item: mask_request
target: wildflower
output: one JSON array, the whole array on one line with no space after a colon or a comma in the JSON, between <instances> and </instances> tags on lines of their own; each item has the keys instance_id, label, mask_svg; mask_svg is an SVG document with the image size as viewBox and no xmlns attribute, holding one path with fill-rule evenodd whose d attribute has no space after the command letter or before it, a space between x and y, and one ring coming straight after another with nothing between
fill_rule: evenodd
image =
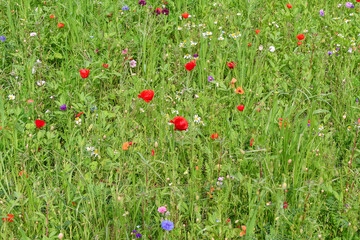
<instances>
[{"instance_id":1,"label":"wildflower","mask_svg":"<svg viewBox=\"0 0 360 240\"><path fill-rule=\"evenodd\" d=\"M240 105L238 106L237 107L237 108L239 111L243 111L245 106L244 105Z\"/></svg>"},{"instance_id":2,"label":"wildflower","mask_svg":"<svg viewBox=\"0 0 360 240\"><path fill-rule=\"evenodd\" d=\"M3 43L6 39L7 38L3 35L2 36L1 34L0 39Z\"/></svg>"},{"instance_id":3,"label":"wildflower","mask_svg":"<svg viewBox=\"0 0 360 240\"><path fill-rule=\"evenodd\" d=\"M35 32L33 32L29 34L31 35L29 36L33 37L37 35L37 33Z\"/></svg>"},{"instance_id":4,"label":"wildflower","mask_svg":"<svg viewBox=\"0 0 360 240\"><path fill-rule=\"evenodd\" d=\"M104 62L103 66L104 68L108 68L109 66L109 64L105 64Z\"/></svg>"},{"instance_id":5,"label":"wildflower","mask_svg":"<svg viewBox=\"0 0 360 240\"><path fill-rule=\"evenodd\" d=\"M81 112L78 114L77 115L76 117L79 117L85 112Z\"/></svg>"},{"instance_id":6,"label":"wildflower","mask_svg":"<svg viewBox=\"0 0 360 240\"><path fill-rule=\"evenodd\" d=\"M188 123L186 119L180 116L175 117L172 121L171 119L170 123L173 123L175 126L175 131L178 130L180 131L187 130L188 126Z\"/></svg>"},{"instance_id":7,"label":"wildflower","mask_svg":"<svg viewBox=\"0 0 360 240\"><path fill-rule=\"evenodd\" d=\"M242 231L240 233L240 237L244 236L246 233L246 226L242 225L244 226L241 226ZM290 8L291 8L291 7L290 6Z\"/></svg>"},{"instance_id":8,"label":"wildflower","mask_svg":"<svg viewBox=\"0 0 360 240\"><path fill-rule=\"evenodd\" d=\"M260 32L260 30L255 30L256 34L259 34Z\"/></svg>"},{"instance_id":9,"label":"wildflower","mask_svg":"<svg viewBox=\"0 0 360 240\"><path fill-rule=\"evenodd\" d=\"M124 49L123 51L122 49L122 54L127 54L128 53L128 49Z\"/></svg>"},{"instance_id":10,"label":"wildflower","mask_svg":"<svg viewBox=\"0 0 360 240\"><path fill-rule=\"evenodd\" d=\"M201 119L202 118L197 115L195 115L194 118L194 122L199 123L200 123Z\"/></svg>"},{"instance_id":11,"label":"wildflower","mask_svg":"<svg viewBox=\"0 0 360 240\"><path fill-rule=\"evenodd\" d=\"M303 43L300 41L298 41L297 44L299 46Z\"/></svg>"},{"instance_id":12,"label":"wildflower","mask_svg":"<svg viewBox=\"0 0 360 240\"><path fill-rule=\"evenodd\" d=\"M191 46L193 46L197 45L197 42L193 42L191 39L190 44L191 42Z\"/></svg>"},{"instance_id":13,"label":"wildflower","mask_svg":"<svg viewBox=\"0 0 360 240\"><path fill-rule=\"evenodd\" d=\"M98 151L96 148L91 154L91 156L93 156L97 157L99 152Z\"/></svg>"},{"instance_id":14,"label":"wildflower","mask_svg":"<svg viewBox=\"0 0 360 240\"><path fill-rule=\"evenodd\" d=\"M161 13L165 15L169 15L169 10L167 9L162 9Z\"/></svg>"},{"instance_id":15,"label":"wildflower","mask_svg":"<svg viewBox=\"0 0 360 240\"><path fill-rule=\"evenodd\" d=\"M15 98L15 96L13 95L8 95L9 100L14 100Z\"/></svg>"},{"instance_id":16,"label":"wildflower","mask_svg":"<svg viewBox=\"0 0 360 240\"><path fill-rule=\"evenodd\" d=\"M243 89L241 88L243 87L238 87L235 91L236 93L243 94L245 93Z\"/></svg>"},{"instance_id":17,"label":"wildflower","mask_svg":"<svg viewBox=\"0 0 360 240\"><path fill-rule=\"evenodd\" d=\"M139 5L145 6L146 5L146 1L142 0L141 0L137 3L139 3Z\"/></svg>"},{"instance_id":18,"label":"wildflower","mask_svg":"<svg viewBox=\"0 0 360 240\"><path fill-rule=\"evenodd\" d=\"M352 3L348 2L344 5L348 8L354 8L354 5Z\"/></svg>"},{"instance_id":19,"label":"wildflower","mask_svg":"<svg viewBox=\"0 0 360 240\"><path fill-rule=\"evenodd\" d=\"M122 7L122 10L125 11L129 10L129 7L126 5Z\"/></svg>"},{"instance_id":20,"label":"wildflower","mask_svg":"<svg viewBox=\"0 0 360 240\"><path fill-rule=\"evenodd\" d=\"M55 16L54 15L50 15L50 17L52 20Z\"/></svg>"},{"instance_id":21,"label":"wildflower","mask_svg":"<svg viewBox=\"0 0 360 240\"><path fill-rule=\"evenodd\" d=\"M59 233L58 238L61 239L65 236L64 235L63 233Z\"/></svg>"},{"instance_id":22,"label":"wildflower","mask_svg":"<svg viewBox=\"0 0 360 240\"><path fill-rule=\"evenodd\" d=\"M163 206L158 208L158 212L163 213L165 213L167 210L167 208Z\"/></svg>"},{"instance_id":23,"label":"wildflower","mask_svg":"<svg viewBox=\"0 0 360 240\"><path fill-rule=\"evenodd\" d=\"M185 20L186 19L190 16L188 13L183 13L182 16Z\"/></svg>"},{"instance_id":24,"label":"wildflower","mask_svg":"<svg viewBox=\"0 0 360 240\"><path fill-rule=\"evenodd\" d=\"M165 221L162 221L161 226L164 230L171 231L174 227L174 226L173 222L167 220L163 220Z\"/></svg>"},{"instance_id":25,"label":"wildflower","mask_svg":"<svg viewBox=\"0 0 360 240\"><path fill-rule=\"evenodd\" d=\"M34 102L34 100L30 99L26 101L28 102L26 103L30 104Z\"/></svg>"},{"instance_id":26,"label":"wildflower","mask_svg":"<svg viewBox=\"0 0 360 240\"><path fill-rule=\"evenodd\" d=\"M135 66L136 68L136 63L138 63L134 60L133 60L131 61L130 62L130 67L134 68Z\"/></svg>"},{"instance_id":27,"label":"wildflower","mask_svg":"<svg viewBox=\"0 0 360 240\"><path fill-rule=\"evenodd\" d=\"M217 39L219 40L223 40L225 39L221 36Z\"/></svg>"},{"instance_id":28,"label":"wildflower","mask_svg":"<svg viewBox=\"0 0 360 240\"><path fill-rule=\"evenodd\" d=\"M288 205L287 201L285 201L283 207L285 209L287 209Z\"/></svg>"},{"instance_id":29,"label":"wildflower","mask_svg":"<svg viewBox=\"0 0 360 240\"><path fill-rule=\"evenodd\" d=\"M321 125L319 125L319 129L320 131L324 129L325 128Z\"/></svg>"},{"instance_id":30,"label":"wildflower","mask_svg":"<svg viewBox=\"0 0 360 240\"><path fill-rule=\"evenodd\" d=\"M211 138L214 140L218 138L219 137L218 133L215 133L211 135Z\"/></svg>"},{"instance_id":31,"label":"wildflower","mask_svg":"<svg viewBox=\"0 0 360 240\"><path fill-rule=\"evenodd\" d=\"M45 121L37 119L36 121L35 119L35 123L36 127L40 129L45 126Z\"/></svg>"},{"instance_id":32,"label":"wildflower","mask_svg":"<svg viewBox=\"0 0 360 240\"><path fill-rule=\"evenodd\" d=\"M89 75L90 70L88 69L80 69L79 71L82 78L87 78Z\"/></svg>"},{"instance_id":33,"label":"wildflower","mask_svg":"<svg viewBox=\"0 0 360 240\"><path fill-rule=\"evenodd\" d=\"M211 76L208 76L208 81L210 82L214 80L215 79Z\"/></svg>"},{"instance_id":34,"label":"wildflower","mask_svg":"<svg viewBox=\"0 0 360 240\"><path fill-rule=\"evenodd\" d=\"M185 65L184 65L186 69L186 70L191 71L196 65L197 64L193 61L190 62Z\"/></svg>"},{"instance_id":35,"label":"wildflower","mask_svg":"<svg viewBox=\"0 0 360 240\"><path fill-rule=\"evenodd\" d=\"M232 69L236 66L234 62L233 61L229 63L227 63L227 66L230 68L228 69Z\"/></svg>"},{"instance_id":36,"label":"wildflower","mask_svg":"<svg viewBox=\"0 0 360 240\"><path fill-rule=\"evenodd\" d=\"M75 118L75 123L79 125L81 125L81 119L78 117Z\"/></svg>"},{"instance_id":37,"label":"wildflower","mask_svg":"<svg viewBox=\"0 0 360 240\"><path fill-rule=\"evenodd\" d=\"M288 3L287 6L287 8L291 9L292 7L290 3Z\"/></svg>"},{"instance_id":38,"label":"wildflower","mask_svg":"<svg viewBox=\"0 0 360 240\"><path fill-rule=\"evenodd\" d=\"M1 218L3 219L3 223L8 222L13 222L14 215L8 214L7 213L7 218Z\"/></svg>"},{"instance_id":39,"label":"wildflower","mask_svg":"<svg viewBox=\"0 0 360 240\"><path fill-rule=\"evenodd\" d=\"M64 24L62 23L58 23L57 27L60 28L64 27Z\"/></svg>"},{"instance_id":40,"label":"wildflower","mask_svg":"<svg viewBox=\"0 0 360 240\"><path fill-rule=\"evenodd\" d=\"M302 34L298 34L300 35L297 35L297 39L300 40L306 39L304 38L306 37Z\"/></svg>"},{"instance_id":41,"label":"wildflower","mask_svg":"<svg viewBox=\"0 0 360 240\"><path fill-rule=\"evenodd\" d=\"M322 8L319 12L320 16L324 16L324 10Z\"/></svg>"},{"instance_id":42,"label":"wildflower","mask_svg":"<svg viewBox=\"0 0 360 240\"><path fill-rule=\"evenodd\" d=\"M274 46L270 46L269 49L270 52L274 52L275 51L275 47Z\"/></svg>"},{"instance_id":43,"label":"wildflower","mask_svg":"<svg viewBox=\"0 0 360 240\"><path fill-rule=\"evenodd\" d=\"M191 57L191 55L189 54L187 54L183 57L186 59L190 59Z\"/></svg>"},{"instance_id":44,"label":"wildflower","mask_svg":"<svg viewBox=\"0 0 360 240\"><path fill-rule=\"evenodd\" d=\"M140 108L140 112L143 113L145 112L143 108Z\"/></svg>"},{"instance_id":45,"label":"wildflower","mask_svg":"<svg viewBox=\"0 0 360 240\"><path fill-rule=\"evenodd\" d=\"M60 106L60 110L65 111L67 108L66 104Z\"/></svg>"},{"instance_id":46,"label":"wildflower","mask_svg":"<svg viewBox=\"0 0 360 240\"><path fill-rule=\"evenodd\" d=\"M329 56L333 55L332 54L332 52L330 51L328 51Z\"/></svg>"},{"instance_id":47,"label":"wildflower","mask_svg":"<svg viewBox=\"0 0 360 240\"><path fill-rule=\"evenodd\" d=\"M238 81L234 78L232 78L231 82L228 84L232 87L230 88L234 88L235 87L235 83Z\"/></svg>"},{"instance_id":48,"label":"wildflower","mask_svg":"<svg viewBox=\"0 0 360 240\"><path fill-rule=\"evenodd\" d=\"M260 52L261 51L263 50L263 46L261 44L259 47Z\"/></svg>"},{"instance_id":49,"label":"wildflower","mask_svg":"<svg viewBox=\"0 0 360 240\"><path fill-rule=\"evenodd\" d=\"M138 94L138 98L142 98L144 100L146 100L144 101L148 103L153 99L154 95L154 91L152 90L145 90L141 92L139 96Z\"/></svg>"},{"instance_id":50,"label":"wildflower","mask_svg":"<svg viewBox=\"0 0 360 240\"><path fill-rule=\"evenodd\" d=\"M136 238L141 238L143 236L139 233L137 233L136 236Z\"/></svg>"},{"instance_id":51,"label":"wildflower","mask_svg":"<svg viewBox=\"0 0 360 240\"><path fill-rule=\"evenodd\" d=\"M271 201L269 202L268 203L267 201L266 206L270 206L271 205Z\"/></svg>"},{"instance_id":52,"label":"wildflower","mask_svg":"<svg viewBox=\"0 0 360 240\"><path fill-rule=\"evenodd\" d=\"M251 146L253 146L253 138L251 138L250 145Z\"/></svg>"},{"instance_id":53,"label":"wildflower","mask_svg":"<svg viewBox=\"0 0 360 240\"><path fill-rule=\"evenodd\" d=\"M130 142L125 142L122 147L122 148L124 151L129 149L127 148L133 144L134 143Z\"/></svg>"}]
</instances>

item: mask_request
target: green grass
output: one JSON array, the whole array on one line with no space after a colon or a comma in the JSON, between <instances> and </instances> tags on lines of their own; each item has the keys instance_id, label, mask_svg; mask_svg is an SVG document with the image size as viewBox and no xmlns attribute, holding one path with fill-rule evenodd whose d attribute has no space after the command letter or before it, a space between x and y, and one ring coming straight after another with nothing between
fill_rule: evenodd
<instances>
[{"instance_id":1,"label":"green grass","mask_svg":"<svg viewBox=\"0 0 360 240\"><path fill-rule=\"evenodd\" d=\"M294 1L290 10L284 0L242 1L220 0L216 2L169 0L166 6L170 11L169 15L157 15L152 12L165 3L149 0L146 6L139 6L138 1L86 0L40 1L30 0L14 1L2 0L0 4L0 34L7 38L0 42L0 216L14 215L13 222L0 220L0 239L58 239L59 232L67 239L135 239L134 228L142 235L141 239L240 239L241 226L246 226L245 239L360 239L359 169L358 128L360 87L359 74L359 3L353 1L355 8L338 7L337 1ZM174 131L174 126L167 123L176 116L184 116L189 124L188 131ZM184 59L185 54L199 54L194 70L186 71L184 65L192 59ZM154 98L149 104L136 96L146 89L155 90ZM175 223L172 232L161 229L161 223L164 218ZM229 84L234 77L237 81L234 86L244 88L245 94L236 94ZM90 69L89 78L80 78L79 69ZM46 125L39 130L35 125L35 119L45 120ZM166 205L169 213L161 214L156 209ZM298 47L297 34L304 34L305 38ZM185 20L179 17L184 11L193 16ZM135 142L125 151L121 148L125 142ZM238 64L231 71L226 64L232 61ZM137 61L136 68L130 68L130 57ZM81 112L81 125L76 124L75 117ZM200 124L194 121L195 114L202 118ZM243 112L237 110L237 105L246 105ZM222 185L217 185L218 177L224 177ZM67 111L59 110L62 104L67 104ZM118 11L127 4L130 11ZM215 140L210 137L214 132L220 135ZM319 16L319 9L324 9L325 16ZM203 37L204 32L211 32L212 36ZM242 35L234 40L232 33ZM64 28L58 28L57 23L64 23ZM269 51L270 46L276 47L274 52ZM211 74L215 81L207 81ZM223 40L218 40L223 30ZM284 123L279 127L280 117ZM92 155L96 148L98 155ZM179 47L185 41L185 47Z\"/></svg>"}]
</instances>

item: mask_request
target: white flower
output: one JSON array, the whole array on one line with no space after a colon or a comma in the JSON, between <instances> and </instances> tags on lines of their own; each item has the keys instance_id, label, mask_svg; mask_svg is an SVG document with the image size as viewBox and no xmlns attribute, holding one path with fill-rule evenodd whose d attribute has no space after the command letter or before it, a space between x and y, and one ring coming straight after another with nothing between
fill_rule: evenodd
<instances>
[{"instance_id":1,"label":"white flower","mask_svg":"<svg viewBox=\"0 0 360 240\"><path fill-rule=\"evenodd\" d=\"M207 37L208 36L211 36L212 34L212 32L206 32Z\"/></svg>"},{"instance_id":2,"label":"white flower","mask_svg":"<svg viewBox=\"0 0 360 240\"><path fill-rule=\"evenodd\" d=\"M38 86L42 86L47 82L43 81L38 81L37 84Z\"/></svg>"},{"instance_id":3,"label":"white flower","mask_svg":"<svg viewBox=\"0 0 360 240\"><path fill-rule=\"evenodd\" d=\"M217 29L221 30L222 28L222 26L218 26L220 27Z\"/></svg>"},{"instance_id":4,"label":"white flower","mask_svg":"<svg viewBox=\"0 0 360 240\"><path fill-rule=\"evenodd\" d=\"M29 36L33 37L37 35L37 33L35 32L33 32L29 34L31 35Z\"/></svg>"},{"instance_id":5,"label":"white flower","mask_svg":"<svg viewBox=\"0 0 360 240\"><path fill-rule=\"evenodd\" d=\"M171 112L174 113L179 114L179 111L175 110Z\"/></svg>"},{"instance_id":6,"label":"white flower","mask_svg":"<svg viewBox=\"0 0 360 240\"><path fill-rule=\"evenodd\" d=\"M190 41L192 46L197 45L197 42Z\"/></svg>"},{"instance_id":7,"label":"white flower","mask_svg":"<svg viewBox=\"0 0 360 240\"><path fill-rule=\"evenodd\" d=\"M324 129L325 128L321 125L319 125L319 129L320 131Z\"/></svg>"},{"instance_id":8,"label":"white flower","mask_svg":"<svg viewBox=\"0 0 360 240\"><path fill-rule=\"evenodd\" d=\"M238 16L242 15L240 14L242 13L237 13Z\"/></svg>"},{"instance_id":9,"label":"white flower","mask_svg":"<svg viewBox=\"0 0 360 240\"><path fill-rule=\"evenodd\" d=\"M260 52L261 51L263 50L263 46L261 44L259 47Z\"/></svg>"},{"instance_id":10,"label":"white flower","mask_svg":"<svg viewBox=\"0 0 360 240\"><path fill-rule=\"evenodd\" d=\"M140 112L143 113L145 112L143 108L140 108Z\"/></svg>"},{"instance_id":11,"label":"white flower","mask_svg":"<svg viewBox=\"0 0 360 240\"><path fill-rule=\"evenodd\" d=\"M175 99L178 100L180 100L180 96L178 95L176 95Z\"/></svg>"},{"instance_id":12,"label":"white flower","mask_svg":"<svg viewBox=\"0 0 360 240\"><path fill-rule=\"evenodd\" d=\"M347 23L351 21L350 19L346 19L344 20L346 24Z\"/></svg>"},{"instance_id":13,"label":"white flower","mask_svg":"<svg viewBox=\"0 0 360 240\"><path fill-rule=\"evenodd\" d=\"M87 149L86 147L87 151L94 151L95 148L93 147L87 147Z\"/></svg>"},{"instance_id":14,"label":"white flower","mask_svg":"<svg viewBox=\"0 0 360 240\"><path fill-rule=\"evenodd\" d=\"M275 47L274 46L270 46L269 49L270 52L274 52L275 51Z\"/></svg>"},{"instance_id":15,"label":"white flower","mask_svg":"<svg viewBox=\"0 0 360 240\"><path fill-rule=\"evenodd\" d=\"M352 49L353 48L349 47L348 53L352 53Z\"/></svg>"},{"instance_id":16,"label":"white flower","mask_svg":"<svg viewBox=\"0 0 360 240\"><path fill-rule=\"evenodd\" d=\"M76 124L81 125L81 120L78 116L76 119L75 117L75 122Z\"/></svg>"},{"instance_id":17,"label":"white flower","mask_svg":"<svg viewBox=\"0 0 360 240\"><path fill-rule=\"evenodd\" d=\"M48 108L45 113L49 113L50 111Z\"/></svg>"},{"instance_id":18,"label":"white flower","mask_svg":"<svg viewBox=\"0 0 360 240\"><path fill-rule=\"evenodd\" d=\"M302 32L307 33L309 31L306 29Z\"/></svg>"},{"instance_id":19,"label":"white flower","mask_svg":"<svg viewBox=\"0 0 360 240\"><path fill-rule=\"evenodd\" d=\"M217 39L219 40L223 40L225 39L221 36Z\"/></svg>"},{"instance_id":20,"label":"white flower","mask_svg":"<svg viewBox=\"0 0 360 240\"><path fill-rule=\"evenodd\" d=\"M8 96L9 100L14 100L15 98L15 96L14 95L10 95Z\"/></svg>"},{"instance_id":21,"label":"white flower","mask_svg":"<svg viewBox=\"0 0 360 240\"><path fill-rule=\"evenodd\" d=\"M185 46L183 42L181 42L179 46L180 48L184 48Z\"/></svg>"},{"instance_id":22,"label":"white flower","mask_svg":"<svg viewBox=\"0 0 360 240\"><path fill-rule=\"evenodd\" d=\"M177 30L181 30L183 28L179 26L178 25Z\"/></svg>"},{"instance_id":23,"label":"white flower","mask_svg":"<svg viewBox=\"0 0 360 240\"><path fill-rule=\"evenodd\" d=\"M201 119L198 115L195 115L194 118L194 122L199 123L200 123Z\"/></svg>"},{"instance_id":24,"label":"white flower","mask_svg":"<svg viewBox=\"0 0 360 240\"><path fill-rule=\"evenodd\" d=\"M214 24L217 24L217 21L215 21Z\"/></svg>"},{"instance_id":25,"label":"white flower","mask_svg":"<svg viewBox=\"0 0 360 240\"><path fill-rule=\"evenodd\" d=\"M191 55L189 54L187 54L183 57L186 59L190 59L191 57Z\"/></svg>"},{"instance_id":26,"label":"white flower","mask_svg":"<svg viewBox=\"0 0 360 240\"><path fill-rule=\"evenodd\" d=\"M352 16L355 14L353 13L348 14L351 16Z\"/></svg>"},{"instance_id":27,"label":"white flower","mask_svg":"<svg viewBox=\"0 0 360 240\"><path fill-rule=\"evenodd\" d=\"M98 155L98 151L96 148L91 154L91 156L93 156L97 157Z\"/></svg>"},{"instance_id":28,"label":"white flower","mask_svg":"<svg viewBox=\"0 0 360 240\"><path fill-rule=\"evenodd\" d=\"M338 4L337 6L339 9L342 5L343 4Z\"/></svg>"}]
</instances>

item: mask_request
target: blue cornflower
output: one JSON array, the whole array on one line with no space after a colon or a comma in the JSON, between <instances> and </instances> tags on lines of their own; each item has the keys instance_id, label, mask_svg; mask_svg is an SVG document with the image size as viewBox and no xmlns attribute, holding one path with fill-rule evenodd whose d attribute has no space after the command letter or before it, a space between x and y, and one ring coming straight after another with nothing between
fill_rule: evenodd
<instances>
[{"instance_id":1,"label":"blue cornflower","mask_svg":"<svg viewBox=\"0 0 360 240\"><path fill-rule=\"evenodd\" d=\"M3 43L6 39L7 38L3 35L2 36L1 34L0 39Z\"/></svg>"},{"instance_id":2,"label":"blue cornflower","mask_svg":"<svg viewBox=\"0 0 360 240\"><path fill-rule=\"evenodd\" d=\"M129 7L126 5L122 7L123 12L124 11L129 10Z\"/></svg>"},{"instance_id":3,"label":"blue cornflower","mask_svg":"<svg viewBox=\"0 0 360 240\"><path fill-rule=\"evenodd\" d=\"M97 109L96 105L92 105L92 107L90 108L92 111L96 111Z\"/></svg>"},{"instance_id":4,"label":"blue cornflower","mask_svg":"<svg viewBox=\"0 0 360 240\"><path fill-rule=\"evenodd\" d=\"M136 233L137 233L137 230L134 230L131 232Z\"/></svg>"},{"instance_id":5,"label":"blue cornflower","mask_svg":"<svg viewBox=\"0 0 360 240\"><path fill-rule=\"evenodd\" d=\"M174 227L174 226L173 222L167 220L163 220L165 221L162 221L161 226L164 230L171 231Z\"/></svg>"},{"instance_id":6,"label":"blue cornflower","mask_svg":"<svg viewBox=\"0 0 360 240\"><path fill-rule=\"evenodd\" d=\"M142 235L139 233L137 233L136 236L136 238L141 238Z\"/></svg>"}]
</instances>

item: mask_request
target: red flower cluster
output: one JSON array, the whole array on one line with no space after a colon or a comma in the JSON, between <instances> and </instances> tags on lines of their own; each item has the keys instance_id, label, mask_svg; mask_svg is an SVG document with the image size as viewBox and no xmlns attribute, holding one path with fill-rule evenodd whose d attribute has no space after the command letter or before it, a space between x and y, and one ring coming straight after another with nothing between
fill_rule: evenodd
<instances>
[{"instance_id":1,"label":"red flower cluster","mask_svg":"<svg viewBox=\"0 0 360 240\"><path fill-rule=\"evenodd\" d=\"M187 130L188 126L188 122L187 121L184 117L178 116L176 117L172 120L169 122L172 123L175 125L175 131L178 130L180 131Z\"/></svg>"}]
</instances>

